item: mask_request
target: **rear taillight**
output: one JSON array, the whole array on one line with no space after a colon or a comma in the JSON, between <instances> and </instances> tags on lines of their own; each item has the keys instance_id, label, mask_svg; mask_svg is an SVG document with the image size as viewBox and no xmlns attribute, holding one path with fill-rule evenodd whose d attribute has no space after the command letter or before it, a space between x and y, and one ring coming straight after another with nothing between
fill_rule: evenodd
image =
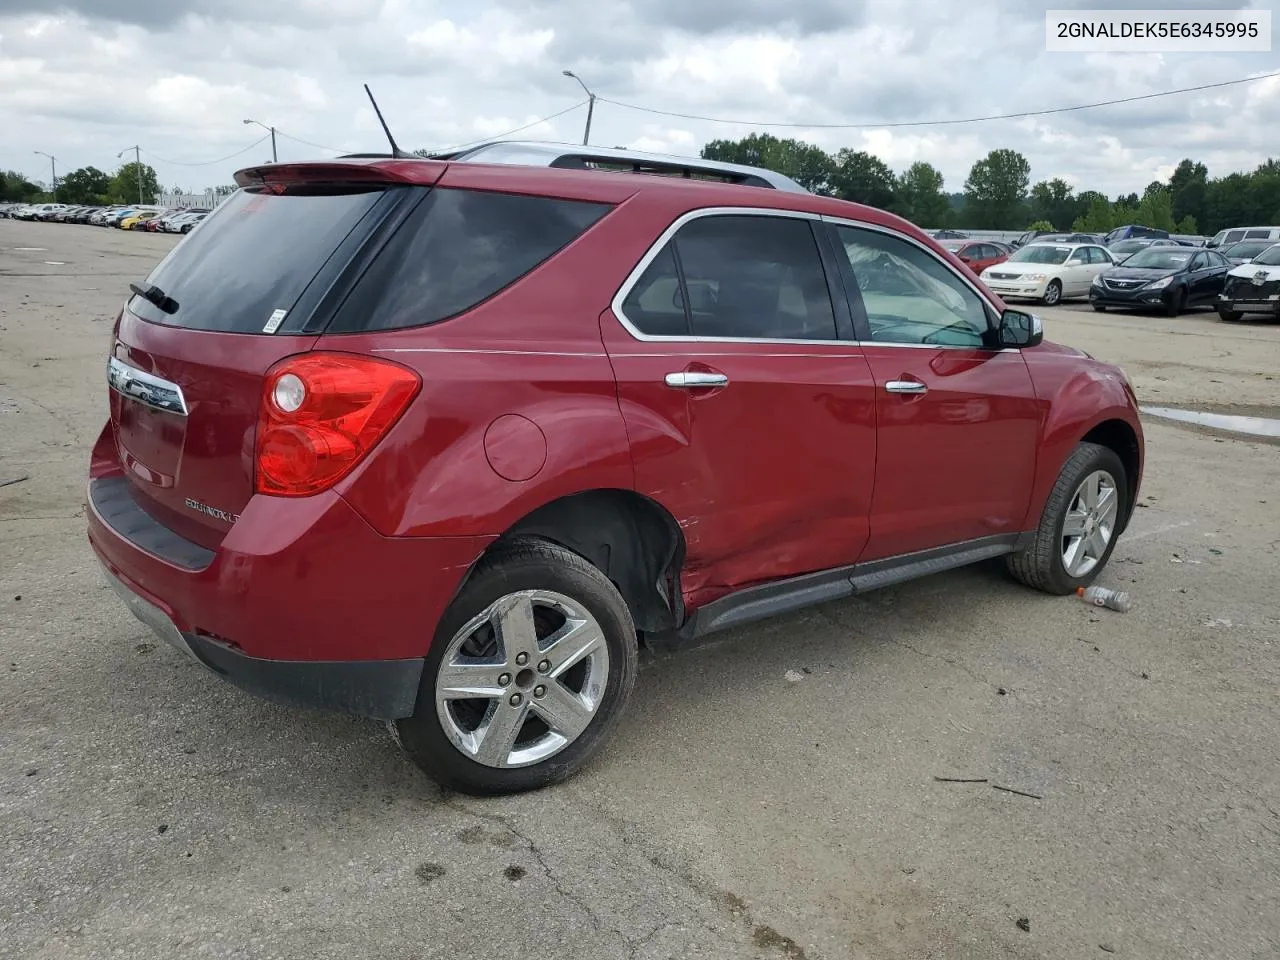
<instances>
[{"instance_id":1,"label":"rear taillight","mask_svg":"<svg viewBox=\"0 0 1280 960\"><path fill-rule=\"evenodd\" d=\"M398 419L420 389L420 379L415 372L390 361L355 355L316 353L289 358L273 366L265 377L256 440L255 490L259 493L281 496L306 496L330 487L353 469Z\"/></svg>"}]
</instances>

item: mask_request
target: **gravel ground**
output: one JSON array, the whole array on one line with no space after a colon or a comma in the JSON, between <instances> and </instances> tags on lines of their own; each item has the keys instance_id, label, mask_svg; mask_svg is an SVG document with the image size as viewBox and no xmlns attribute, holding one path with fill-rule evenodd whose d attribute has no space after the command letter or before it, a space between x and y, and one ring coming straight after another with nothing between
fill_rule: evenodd
<instances>
[{"instance_id":1,"label":"gravel ground","mask_svg":"<svg viewBox=\"0 0 1280 960\"><path fill-rule=\"evenodd\" d=\"M554 958L1271 958L1280 954L1279 651L1280 445L1150 421L1143 501L1102 582L1132 591L1136 608L1125 616L1026 591L988 564L745 628L684 656L644 659L633 706L608 749L572 783L537 794L488 802L443 794L401 759L378 724L267 705L216 681L150 636L105 588L85 539L82 499L88 449L106 414L103 369L112 318L128 281L141 278L174 240L95 228L0 221L0 481L27 475L0 493L0 957L391 958L535 956ZM1174 319L1103 313L1075 304L1044 312L1048 335L1125 365L1145 402L1279 416L1280 325L1225 325L1205 311Z\"/></svg>"}]
</instances>

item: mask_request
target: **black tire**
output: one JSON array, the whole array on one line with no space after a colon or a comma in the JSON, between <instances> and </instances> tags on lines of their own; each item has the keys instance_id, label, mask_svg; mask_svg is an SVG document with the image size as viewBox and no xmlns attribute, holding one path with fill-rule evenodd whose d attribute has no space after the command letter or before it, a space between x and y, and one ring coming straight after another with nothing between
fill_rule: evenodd
<instances>
[{"instance_id":1,"label":"black tire","mask_svg":"<svg viewBox=\"0 0 1280 960\"><path fill-rule=\"evenodd\" d=\"M1047 306L1054 306L1061 302L1062 296L1062 284L1056 279L1049 282L1041 301Z\"/></svg>"},{"instance_id":2,"label":"black tire","mask_svg":"<svg viewBox=\"0 0 1280 960\"><path fill-rule=\"evenodd\" d=\"M1185 307L1186 293L1182 288L1175 288L1171 293L1169 302L1166 306L1166 315L1170 317L1178 317Z\"/></svg>"},{"instance_id":3,"label":"black tire","mask_svg":"<svg viewBox=\"0 0 1280 960\"><path fill-rule=\"evenodd\" d=\"M1118 455L1110 448L1082 441L1067 459L1047 500L1032 545L1023 551L1007 557L1008 569L1015 579L1031 587L1052 594L1065 595L1074 593L1078 587L1088 586L1105 567L1119 538L1120 528L1129 512L1129 490L1125 468ZM1100 561L1082 577L1073 577L1067 572L1062 555L1063 526L1078 489L1087 476L1097 470L1105 470L1114 478L1118 501L1116 528Z\"/></svg>"},{"instance_id":4,"label":"black tire","mask_svg":"<svg viewBox=\"0 0 1280 960\"><path fill-rule=\"evenodd\" d=\"M1091 305L1095 312L1106 312L1108 308L1104 305L1095 303Z\"/></svg>"},{"instance_id":5,"label":"black tire","mask_svg":"<svg viewBox=\"0 0 1280 960\"><path fill-rule=\"evenodd\" d=\"M543 540L524 539L500 546L479 565L439 622L424 668L414 717L393 722L392 733L411 760L430 777L444 787L474 795L496 795L533 790L567 779L586 763L615 727L631 694L637 670L637 635L629 610L614 584L596 567L566 548ZM508 768L491 767L467 756L448 738L436 709L436 679L450 642L466 623L501 598L517 591L552 590L580 604L596 619L605 637L609 663L604 694L589 725L569 745L542 761L527 766Z\"/></svg>"},{"instance_id":6,"label":"black tire","mask_svg":"<svg viewBox=\"0 0 1280 960\"><path fill-rule=\"evenodd\" d=\"M1241 312L1232 310L1220 309L1217 311L1221 320L1227 322L1237 322L1242 319L1243 315Z\"/></svg>"}]
</instances>

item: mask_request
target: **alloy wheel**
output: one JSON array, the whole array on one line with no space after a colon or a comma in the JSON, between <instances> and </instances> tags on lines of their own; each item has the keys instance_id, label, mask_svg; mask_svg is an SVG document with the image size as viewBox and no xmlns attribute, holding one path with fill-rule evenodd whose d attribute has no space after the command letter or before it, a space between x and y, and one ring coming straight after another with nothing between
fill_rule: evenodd
<instances>
[{"instance_id":1,"label":"alloy wheel","mask_svg":"<svg viewBox=\"0 0 1280 960\"><path fill-rule=\"evenodd\" d=\"M492 768L522 767L541 762L565 749L584 732L602 703L609 676L609 654L602 627L584 607L567 596L551 591L530 590L508 594L495 601L460 629L450 641L435 680L436 713L448 739L464 756Z\"/></svg>"},{"instance_id":2,"label":"alloy wheel","mask_svg":"<svg viewBox=\"0 0 1280 960\"><path fill-rule=\"evenodd\" d=\"M1114 535L1119 505L1119 496L1114 477L1108 471L1098 470L1087 475L1076 490L1063 523L1061 542L1061 553L1063 565L1068 575L1074 578L1084 577L1096 568L1104 556Z\"/></svg>"}]
</instances>

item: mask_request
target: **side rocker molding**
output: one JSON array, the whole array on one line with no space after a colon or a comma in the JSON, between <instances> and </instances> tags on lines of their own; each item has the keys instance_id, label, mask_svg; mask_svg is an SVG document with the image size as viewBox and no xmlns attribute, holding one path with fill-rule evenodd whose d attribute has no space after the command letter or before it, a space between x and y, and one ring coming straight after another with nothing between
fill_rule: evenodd
<instances>
[{"instance_id":1,"label":"side rocker molding","mask_svg":"<svg viewBox=\"0 0 1280 960\"><path fill-rule=\"evenodd\" d=\"M995 535L894 557L807 574L736 591L696 610L674 637L671 646L678 647L691 644L712 633L812 606L1016 552L1027 547L1035 536L1033 532Z\"/></svg>"}]
</instances>

